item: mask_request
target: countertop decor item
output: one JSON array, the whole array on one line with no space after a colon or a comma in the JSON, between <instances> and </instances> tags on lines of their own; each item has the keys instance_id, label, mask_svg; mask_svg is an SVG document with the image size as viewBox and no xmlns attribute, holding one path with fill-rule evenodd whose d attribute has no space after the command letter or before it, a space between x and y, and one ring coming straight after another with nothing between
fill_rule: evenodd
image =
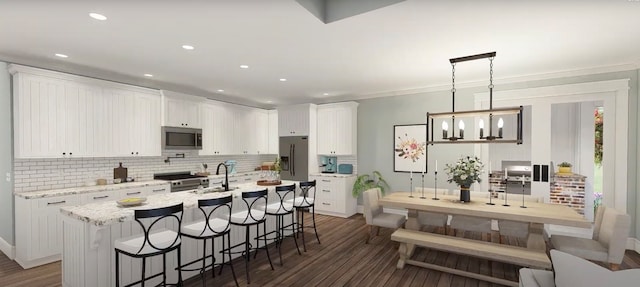
<instances>
[{"instance_id":1,"label":"countertop decor item","mask_svg":"<svg viewBox=\"0 0 640 287\"><path fill-rule=\"evenodd\" d=\"M481 182L481 175L483 171L483 165L479 158L475 157L465 156L453 164L446 164L445 171L449 177L448 182L451 183L456 183L460 188L460 202L470 202L470 194L469 190L472 184L477 182Z\"/></svg>"},{"instance_id":2,"label":"countertop decor item","mask_svg":"<svg viewBox=\"0 0 640 287\"><path fill-rule=\"evenodd\" d=\"M558 165L559 168L558 171L559 174L572 174L572 169L571 171L572 164L571 164L567 162L563 162Z\"/></svg>"},{"instance_id":3,"label":"countertop decor item","mask_svg":"<svg viewBox=\"0 0 640 287\"><path fill-rule=\"evenodd\" d=\"M107 180L105 179L97 179L96 182L97 185L107 185Z\"/></svg>"},{"instance_id":4,"label":"countertop decor item","mask_svg":"<svg viewBox=\"0 0 640 287\"><path fill-rule=\"evenodd\" d=\"M511 143L522 144L523 107L507 107L494 109L492 104L493 96L493 60L496 55L496 51L487 53L449 59L452 67L452 108L451 112L432 113L427 113L427 144L460 143ZM481 59L489 58L490 67L489 90L489 109L483 110L455 111L455 68L457 63ZM465 138L465 123L470 124L477 123L478 130L477 137L472 135ZM505 121L513 120L517 131L512 134L503 134L503 127ZM433 133L437 126L442 126L442 137ZM485 120L488 120L488 133L485 134ZM458 131L456 134L456 127L458 127ZM498 117L497 122L494 118Z\"/></svg>"},{"instance_id":5,"label":"countertop decor item","mask_svg":"<svg viewBox=\"0 0 640 287\"><path fill-rule=\"evenodd\" d=\"M386 193L385 192L385 187L389 188L390 186L384 179L379 171L373 171L371 175L367 174L359 175L354 183L352 193L353 197L355 198L359 197L361 193L362 193L366 190L373 188L380 188L382 194Z\"/></svg>"},{"instance_id":6,"label":"countertop decor item","mask_svg":"<svg viewBox=\"0 0 640 287\"><path fill-rule=\"evenodd\" d=\"M128 169L124 167L123 166L122 162L120 162L118 167L114 168L114 179L120 179L120 181L125 181L128 176Z\"/></svg>"},{"instance_id":7,"label":"countertop decor item","mask_svg":"<svg viewBox=\"0 0 640 287\"><path fill-rule=\"evenodd\" d=\"M145 202L146 200L146 198L142 197L133 197L131 198L125 198L117 201L117 204L122 207L136 206L141 204Z\"/></svg>"},{"instance_id":8,"label":"countertop decor item","mask_svg":"<svg viewBox=\"0 0 640 287\"><path fill-rule=\"evenodd\" d=\"M281 180L258 180L257 183L257 185L262 186L269 186L278 185L282 184Z\"/></svg>"}]
</instances>

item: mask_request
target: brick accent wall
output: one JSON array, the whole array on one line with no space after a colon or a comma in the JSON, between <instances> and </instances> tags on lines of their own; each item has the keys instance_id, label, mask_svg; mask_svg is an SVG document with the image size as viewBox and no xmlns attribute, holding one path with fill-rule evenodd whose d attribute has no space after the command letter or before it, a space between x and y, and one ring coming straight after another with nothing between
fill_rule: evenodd
<instances>
[{"instance_id":1,"label":"brick accent wall","mask_svg":"<svg viewBox=\"0 0 640 287\"><path fill-rule=\"evenodd\" d=\"M578 174L572 174L568 175L560 174L556 174L552 177L550 195L550 202L552 203L566 205L575 209L579 214L584 214L585 202L585 181L586 177Z\"/></svg>"}]
</instances>

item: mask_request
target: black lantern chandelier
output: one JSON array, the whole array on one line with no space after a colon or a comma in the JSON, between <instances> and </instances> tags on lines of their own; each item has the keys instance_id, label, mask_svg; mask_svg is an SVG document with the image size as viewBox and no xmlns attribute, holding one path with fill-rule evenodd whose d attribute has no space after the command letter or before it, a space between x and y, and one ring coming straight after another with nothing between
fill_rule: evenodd
<instances>
[{"instance_id":1,"label":"black lantern chandelier","mask_svg":"<svg viewBox=\"0 0 640 287\"><path fill-rule=\"evenodd\" d=\"M452 111L441 113L427 113L427 144L456 143L511 143L522 144L522 123L523 119L522 114L523 106L508 108L493 109L493 60L496 56L496 52L475 55L455 58L449 60L452 66ZM490 62L489 97L489 110L455 111L455 68L457 63L462 62L480 59L488 58ZM505 123L502 116L509 116L514 114L516 121L515 125L517 129L515 136L509 137L503 137L503 127ZM478 122L479 133L478 137L465 137L465 124L464 119L474 120L476 118L480 118ZM442 139L434 137L434 125L436 120L441 121L442 131ZM488 131L485 131L484 119L488 119ZM457 120L458 133L456 135L456 118ZM497 129L497 134L494 130L494 125ZM497 117L497 125L494 124Z\"/></svg>"}]
</instances>

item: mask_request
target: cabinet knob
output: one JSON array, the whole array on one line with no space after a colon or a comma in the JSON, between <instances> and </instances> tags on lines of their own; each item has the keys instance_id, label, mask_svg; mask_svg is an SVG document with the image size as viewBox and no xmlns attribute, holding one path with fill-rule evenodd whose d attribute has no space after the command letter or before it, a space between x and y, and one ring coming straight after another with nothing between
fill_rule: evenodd
<instances>
[{"instance_id":1,"label":"cabinet knob","mask_svg":"<svg viewBox=\"0 0 640 287\"><path fill-rule=\"evenodd\" d=\"M69 155L71 156L72 154L70 151Z\"/></svg>"},{"instance_id":2,"label":"cabinet knob","mask_svg":"<svg viewBox=\"0 0 640 287\"><path fill-rule=\"evenodd\" d=\"M63 152L62 155L66 155L66 152Z\"/></svg>"},{"instance_id":3,"label":"cabinet knob","mask_svg":"<svg viewBox=\"0 0 640 287\"><path fill-rule=\"evenodd\" d=\"M134 153L135 152L131 152L132 156Z\"/></svg>"}]
</instances>

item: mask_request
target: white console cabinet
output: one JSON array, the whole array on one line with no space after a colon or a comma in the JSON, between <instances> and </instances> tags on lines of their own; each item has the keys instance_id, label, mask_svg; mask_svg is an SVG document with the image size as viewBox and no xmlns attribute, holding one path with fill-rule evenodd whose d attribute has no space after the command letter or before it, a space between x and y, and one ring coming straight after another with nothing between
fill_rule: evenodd
<instances>
[{"instance_id":1,"label":"white console cabinet","mask_svg":"<svg viewBox=\"0 0 640 287\"><path fill-rule=\"evenodd\" d=\"M318 141L318 154L325 155L352 155L356 154L357 142L357 109L358 103L354 102L346 102L342 103L337 103L333 104L319 105L317 109Z\"/></svg>"},{"instance_id":2,"label":"white console cabinet","mask_svg":"<svg viewBox=\"0 0 640 287\"><path fill-rule=\"evenodd\" d=\"M314 174L309 177L310 180L316 180L315 212L322 214L347 218L355 214L357 209L357 199L352 197L352 190L356 177L353 175L330 175Z\"/></svg>"}]
</instances>

